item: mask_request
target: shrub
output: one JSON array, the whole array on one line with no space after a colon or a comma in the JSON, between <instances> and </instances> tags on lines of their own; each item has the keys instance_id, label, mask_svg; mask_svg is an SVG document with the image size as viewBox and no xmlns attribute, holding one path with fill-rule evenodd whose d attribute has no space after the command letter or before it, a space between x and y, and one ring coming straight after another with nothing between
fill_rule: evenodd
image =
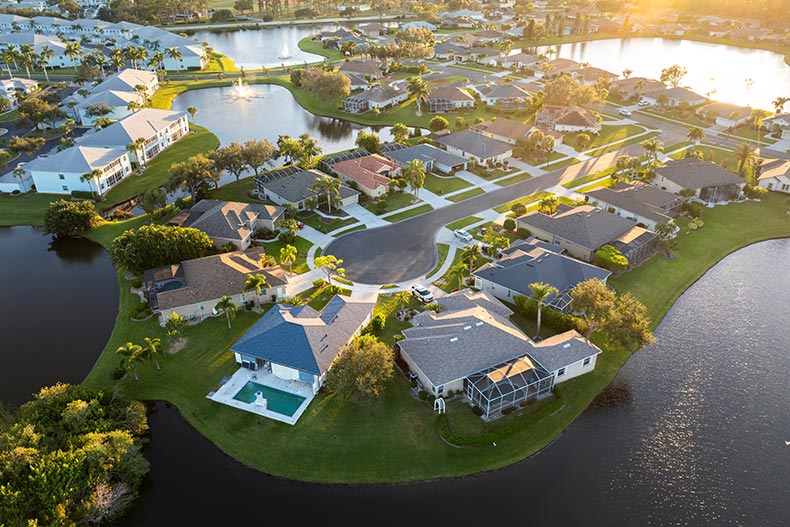
<instances>
[{"instance_id":1,"label":"shrub","mask_svg":"<svg viewBox=\"0 0 790 527\"><path fill-rule=\"evenodd\" d=\"M423 401L427 400L428 393L423 390L420 390L418 393L418 398Z\"/></svg>"},{"instance_id":2,"label":"shrub","mask_svg":"<svg viewBox=\"0 0 790 527\"><path fill-rule=\"evenodd\" d=\"M480 407L476 406L475 405L472 409L472 411L475 415L479 417L483 415L483 411Z\"/></svg>"},{"instance_id":3,"label":"shrub","mask_svg":"<svg viewBox=\"0 0 790 527\"><path fill-rule=\"evenodd\" d=\"M85 191L75 190L71 192L72 197L80 199L92 199L94 198L94 194L93 192Z\"/></svg>"},{"instance_id":4,"label":"shrub","mask_svg":"<svg viewBox=\"0 0 790 527\"><path fill-rule=\"evenodd\" d=\"M526 212L526 206L520 203L516 203L511 206L511 211L513 212L515 216L521 216L525 214Z\"/></svg>"},{"instance_id":5,"label":"shrub","mask_svg":"<svg viewBox=\"0 0 790 527\"><path fill-rule=\"evenodd\" d=\"M136 279L138 280L134 280L131 285L132 287L133 288L138 289L143 286L143 281L140 279Z\"/></svg>"},{"instance_id":6,"label":"shrub","mask_svg":"<svg viewBox=\"0 0 790 527\"><path fill-rule=\"evenodd\" d=\"M193 228L171 227L152 224L143 226L136 230L128 230L113 240L110 251L111 260L113 264L138 274L144 270L167 265L176 264L182 261L208 256L213 248L212 240L203 232Z\"/></svg>"},{"instance_id":7,"label":"shrub","mask_svg":"<svg viewBox=\"0 0 790 527\"><path fill-rule=\"evenodd\" d=\"M89 201L75 201L59 200L51 203L44 216L44 228L46 233L63 236L76 236L81 234L97 225L99 219L93 202Z\"/></svg>"},{"instance_id":8,"label":"shrub","mask_svg":"<svg viewBox=\"0 0 790 527\"><path fill-rule=\"evenodd\" d=\"M313 287L317 289L319 289L325 286L326 285L326 281L322 278L318 278L312 282Z\"/></svg>"},{"instance_id":9,"label":"shrub","mask_svg":"<svg viewBox=\"0 0 790 527\"><path fill-rule=\"evenodd\" d=\"M595 252L595 260L598 265L607 269L615 271L621 271L626 269L629 264L628 259L617 249L613 245L606 244Z\"/></svg>"},{"instance_id":10,"label":"shrub","mask_svg":"<svg viewBox=\"0 0 790 527\"><path fill-rule=\"evenodd\" d=\"M436 399L436 396L432 395L430 395L431 396L428 396L427 401L432 407Z\"/></svg>"},{"instance_id":11,"label":"shrub","mask_svg":"<svg viewBox=\"0 0 790 527\"><path fill-rule=\"evenodd\" d=\"M557 332L565 332L573 329L578 330L582 327L578 318L569 314L556 311L552 309L542 309L542 321L543 325ZM516 296L514 300L517 312L523 316L530 319L535 319L537 315L537 303L530 298L522 296Z\"/></svg>"},{"instance_id":12,"label":"shrub","mask_svg":"<svg viewBox=\"0 0 790 527\"><path fill-rule=\"evenodd\" d=\"M503 223L503 228L506 230L510 231L514 231L516 228L516 221L512 218L507 218Z\"/></svg>"},{"instance_id":13,"label":"shrub","mask_svg":"<svg viewBox=\"0 0 790 527\"><path fill-rule=\"evenodd\" d=\"M416 388L418 383L416 379L412 379L410 382L410 386L413 388Z\"/></svg>"},{"instance_id":14,"label":"shrub","mask_svg":"<svg viewBox=\"0 0 790 527\"><path fill-rule=\"evenodd\" d=\"M386 323L386 317L381 313L377 313L372 319L370 324L372 329L375 333L379 333L384 330Z\"/></svg>"},{"instance_id":15,"label":"shrub","mask_svg":"<svg viewBox=\"0 0 790 527\"><path fill-rule=\"evenodd\" d=\"M299 87L301 87L301 82L303 73L303 69L294 69L290 74L290 80L293 85Z\"/></svg>"},{"instance_id":16,"label":"shrub","mask_svg":"<svg viewBox=\"0 0 790 527\"><path fill-rule=\"evenodd\" d=\"M227 252L232 252L236 250L236 246L231 242L229 242L221 246L223 252L229 253Z\"/></svg>"},{"instance_id":17,"label":"shrub","mask_svg":"<svg viewBox=\"0 0 790 527\"><path fill-rule=\"evenodd\" d=\"M191 197L182 197L175 200L174 204L178 209L183 210L190 208L191 204Z\"/></svg>"},{"instance_id":18,"label":"shrub","mask_svg":"<svg viewBox=\"0 0 790 527\"><path fill-rule=\"evenodd\" d=\"M757 186L746 185L743 190L746 197L750 199L757 199L761 197L767 193L767 189Z\"/></svg>"},{"instance_id":19,"label":"shrub","mask_svg":"<svg viewBox=\"0 0 790 527\"><path fill-rule=\"evenodd\" d=\"M111 375L111 379L114 380L119 380L123 378L126 374L126 370L120 365L118 365L112 370Z\"/></svg>"},{"instance_id":20,"label":"shrub","mask_svg":"<svg viewBox=\"0 0 790 527\"><path fill-rule=\"evenodd\" d=\"M693 218L702 217L704 210L704 205L698 202L687 202L682 204L682 211L688 214Z\"/></svg>"},{"instance_id":21,"label":"shrub","mask_svg":"<svg viewBox=\"0 0 790 527\"><path fill-rule=\"evenodd\" d=\"M449 125L449 122L444 117L440 116L435 116L430 120L429 125L429 129L434 132L446 129Z\"/></svg>"},{"instance_id":22,"label":"shrub","mask_svg":"<svg viewBox=\"0 0 790 527\"><path fill-rule=\"evenodd\" d=\"M291 230L285 230L278 235L278 239L283 242L290 244L294 242L296 238L296 233Z\"/></svg>"},{"instance_id":23,"label":"shrub","mask_svg":"<svg viewBox=\"0 0 790 527\"><path fill-rule=\"evenodd\" d=\"M234 19L233 13L228 9L220 9L213 13L211 17L211 22L214 23L223 22L227 22Z\"/></svg>"}]
</instances>

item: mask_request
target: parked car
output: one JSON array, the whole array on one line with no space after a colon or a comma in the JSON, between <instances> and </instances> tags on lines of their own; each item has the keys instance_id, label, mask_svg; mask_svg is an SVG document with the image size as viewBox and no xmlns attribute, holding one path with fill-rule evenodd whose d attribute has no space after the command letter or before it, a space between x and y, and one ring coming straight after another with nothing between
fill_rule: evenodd
<instances>
[{"instance_id":1,"label":"parked car","mask_svg":"<svg viewBox=\"0 0 790 527\"><path fill-rule=\"evenodd\" d=\"M300 230L304 228L305 224L302 222L297 222L297 226Z\"/></svg>"},{"instance_id":2,"label":"parked car","mask_svg":"<svg viewBox=\"0 0 790 527\"><path fill-rule=\"evenodd\" d=\"M412 294L421 302L426 303L431 303L434 299L433 294L423 286L419 284L414 284L411 289L412 289Z\"/></svg>"},{"instance_id":3,"label":"parked car","mask_svg":"<svg viewBox=\"0 0 790 527\"><path fill-rule=\"evenodd\" d=\"M455 237L465 242L470 243L474 240L471 234L465 230L462 229L458 229L454 231L454 233Z\"/></svg>"},{"instance_id":4,"label":"parked car","mask_svg":"<svg viewBox=\"0 0 790 527\"><path fill-rule=\"evenodd\" d=\"M632 112L629 110L625 108L623 108L619 110L619 113L620 115L628 117L632 115Z\"/></svg>"},{"instance_id":5,"label":"parked car","mask_svg":"<svg viewBox=\"0 0 790 527\"><path fill-rule=\"evenodd\" d=\"M648 101L643 99L638 102L638 106L643 107L649 106L650 104Z\"/></svg>"}]
</instances>

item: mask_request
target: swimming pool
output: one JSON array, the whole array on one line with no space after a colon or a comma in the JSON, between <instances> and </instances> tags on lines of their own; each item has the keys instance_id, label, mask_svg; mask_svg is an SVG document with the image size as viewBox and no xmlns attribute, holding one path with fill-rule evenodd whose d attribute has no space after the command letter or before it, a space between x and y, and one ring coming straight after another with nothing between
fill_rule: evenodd
<instances>
[{"instance_id":1,"label":"swimming pool","mask_svg":"<svg viewBox=\"0 0 790 527\"><path fill-rule=\"evenodd\" d=\"M257 391L261 391L263 396L267 401L267 410L291 417L298 409L305 399L304 397L259 384L249 380L245 385L233 398L233 399L247 403L251 403L255 401Z\"/></svg>"},{"instance_id":2,"label":"swimming pool","mask_svg":"<svg viewBox=\"0 0 790 527\"><path fill-rule=\"evenodd\" d=\"M165 284L159 288L158 292L163 292L175 290L179 289L183 287L182 283L177 281L173 281Z\"/></svg>"}]
</instances>

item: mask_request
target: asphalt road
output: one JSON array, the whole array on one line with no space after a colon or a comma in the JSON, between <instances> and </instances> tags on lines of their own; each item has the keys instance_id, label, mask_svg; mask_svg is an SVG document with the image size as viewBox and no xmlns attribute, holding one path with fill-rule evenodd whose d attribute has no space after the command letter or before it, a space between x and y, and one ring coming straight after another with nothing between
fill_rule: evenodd
<instances>
[{"instance_id":1,"label":"asphalt road","mask_svg":"<svg viewBox=\"0 0 790 527\"><path fill-rule=\"evenodd\" d=\"M331 254L344 260L347 278L355 282L367 284L379 284L394 283L418 277L430 271L437 263L435 239L439 230L446 224L553 186L559 182L566 169L558 169L537 178L526 180L465 200L461 202L383 227L352 232L335 240L324 250L324 254Z\"/></svg>"}]
</instances>

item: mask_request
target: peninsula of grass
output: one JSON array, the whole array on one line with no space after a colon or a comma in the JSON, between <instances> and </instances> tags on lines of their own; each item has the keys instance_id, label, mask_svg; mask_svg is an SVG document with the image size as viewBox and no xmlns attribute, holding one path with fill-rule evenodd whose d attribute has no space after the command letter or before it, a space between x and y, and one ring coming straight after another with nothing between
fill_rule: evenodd
<instances>
[{"instance_id":1,"label":"peninsula of grass","mask_svg":"<svg viewBox=\"0 0 790 527\"><path fill-rule=\"evenodd\" d=\"M287 244L283 241L277 240L261 243L261 245L265 248L266 254L273 256L278 262L280 257L280 250L287 245L294 245L297 249L297 258L293 265L293 273L300 274L309 271L309 267L307 263L307 254L313 244L309 241L298 236L293 243ZM290 270L288 266L284 266L285 270Z\"/></svg>"},{"instance_id":2,"label":"peninsula of grass","mask_svg":"<svg viewBox=\"0 0 790 527\"><path fill-rule=\"evenodd\" d=\"M175 163L181 162L196 154L211 152L219 146L219 140L215 134L200 126L191 124L190 128L194 131L159 154L146 165L142 173L138 175L131 175L121 181L106 194L105 199L98 204L99 208L106 209L135 197L147 190L161 186L165 183L169 176L169 169Z\"/></svg>"},{"instance_id":3,"label":"peninsula of grass","mask_svg":"<svg viewBox=\"0 0 790 527\"><path fill-rule=\"evenodd\" d=\"M383 219L389 222L393 223L407 219L433 210L433 207L428 203L410 209L384 217Z\"/></svg>"},{"instance_id":4,"label":"peninsula of grass","mask_svg":"<svg viewBox=\"0 0 790 527\"><path fill-rule=\"evenodd\" d=\"M446 197L447 200L454 202L459 202L476 196L484 193L485 191L478 187L450 196Z\"/></svg>"},{"instance_id":5,"label":"peninsula of grass","mask_svg":"<svg viewBox=\"0 0 790 527\"><path fill-rule=\"evenodd\" d=\"M339 49L325 47L322 42L314 40L309 36L302 39L298 42L298 46L301 51L324 57L332 61L336 61L343 60L345 57Z\"/></svg>"},{"instance_id":6,"label":"peninsula of grass","mask_svg":"<svg viewBox=\"0 0 790 527\"><path fill-rule=\"evenodd\" d=\"M653 131L643 135L634 136L616 143L610 144L592 151L586 151L587 155L594 157L601 156L607 153L621 149L631 145L640 143L643 141L657 137L661 133L657 131Z\"/></svg>"},{"instance_id":7,"label":"peninsula of grass","mask_svg":"<svg viewBox=\"0 0 790 527\"><path fill-rule=\"evenodd\" d=\"M84 384L93 387L123 390L131 396L145 400L163 400L174 404L193 427L231 456L251 467L278 476L311 481L357 483L395 482L454 477L503 467L528 457L552 442L590 403L597 394L608 385L631 354L628 350L613 348L599 338L595 342L604 349L594 372L560 384L549 401L490 423L482 423L468 406L449 401L445 431L455 437L479 438L496 437L496 443L468 448L454 448L441 439L438 419L429 404L412 399L406 379L399 373L388 383L379 401L348 400L322 390L294 427L210 401L204 396L238 368L228 347L261 316L255 312L240 311L230 330L221 316L183 330L188 345L176 354L165 354L160 372L148 363L138 366L140 381L127 378L114 382L110 374L119 362L114 350L127 341L138 342L145 336L168 338L154 319L134 323L129 318L139 299L128 290L132 283L119 273L120 304L116 325L107 345ZM790 237L786 197L771 193L761 201L706 209L704 228L678 237L675 261L659 254L638 268L609 281L620 292L632 291L647 307L655 326L680 294L721 258L746 245L770 238ZM394 318L402 304L398 295L381 295L374 311L387 317L381 339L392 345L395 335L409 325ZM142 224L144 217L125 222L104 224L87 235L106 246L112 238L127 228ZM551 405L552 413L541 411L542 405ZM409 297L406 306L419 306Z\"/></svg>"},{"instance_id":8,"label":"peninsula of grass","mask_svg":"<svg viewBox=\"0 0 790 527\"><path fill-rule=\"evenodd\" d=\"M524 180L530 179L533 177L526 171L519 174L497 181L496 184L502 186L506 186L511 185Z\"/></svg>"}]
</instances>

